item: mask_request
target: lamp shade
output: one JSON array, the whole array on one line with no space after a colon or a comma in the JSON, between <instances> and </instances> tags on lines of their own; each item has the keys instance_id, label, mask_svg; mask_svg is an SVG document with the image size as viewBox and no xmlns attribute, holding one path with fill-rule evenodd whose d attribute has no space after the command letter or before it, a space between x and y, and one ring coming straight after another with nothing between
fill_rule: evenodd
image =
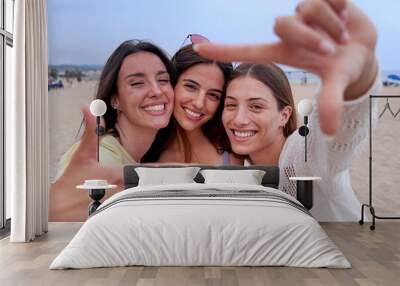
<instances>
[{"instance_id":1,"label":"lamp shade","mask_svg":"<svg viewBox=\"0 0 400 286\"><path fill-rule=\"evenodd\" d=\"M313 109L312 101L308 99L303 99L298 103L297 108L298 113L303 116L308 116L312 113Z\"/></svg>"},{"instance_id":2,"label":"lamp shade","mask_svg":"<svg viewBox=\"0 0 400 286\"><path fill-rule=\"evenodd\" d=\"M93 100L90 105L90 109L91 113L95 116L103 116L106 112L107 108L106 104L103 100L99 99L95 99L97 100Z\"/></svg>"}]
</instances>

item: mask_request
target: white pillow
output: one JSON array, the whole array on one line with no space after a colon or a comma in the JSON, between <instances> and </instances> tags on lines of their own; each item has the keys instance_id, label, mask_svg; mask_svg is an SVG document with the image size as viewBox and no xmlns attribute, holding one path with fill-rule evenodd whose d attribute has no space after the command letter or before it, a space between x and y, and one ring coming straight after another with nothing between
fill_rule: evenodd
<instances>
[{"instance_id":1,"label":"white pillow","mask_svg":"<svg viewBox=\"0 0 400 286\"><path fill-rule=\"evenodd\" d=\"M201 170L200 172L204 178L206 183L227 183L244 184L257 185L261 185L262 180L266 172L262 170L225 170L207 169L205 170Z\"/></svg>"},{"instance_id":2,"label":"white pillow","mask_svg":"<svg viewBox=\"0 0 400 286\"><path fill-rule=\"evenodd\" d=\"M190 167L168 168L156 168L137 167L135 170L139 176L139 180L138 185L140 186L153 185L174 184L195 183L194 179L200 169L199 167Z\"/></svg>"}]
</instances>

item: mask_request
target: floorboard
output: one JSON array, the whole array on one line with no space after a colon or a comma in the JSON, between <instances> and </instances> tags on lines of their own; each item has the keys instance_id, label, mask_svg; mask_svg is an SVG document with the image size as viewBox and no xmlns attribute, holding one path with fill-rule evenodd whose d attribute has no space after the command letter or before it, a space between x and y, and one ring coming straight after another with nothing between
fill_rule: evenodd
<instances>
[{"instance_id":1,"label":"floorboard","mask_svg":"<svg viewBox=\"0 0 400 286\"><path fill-rule=\"evenodd\" d=\"M80 228L81 223L49 223L49 233L31 243L10 243L8 238L0 239L0 285L4 286L31 285L65 285L69 286L78 285L125 285L148 286L211 285L248 286L277 285L301 285L308 286L321 285L372 286L384 286L399 285L400 261L400 222L378 222L376 231L370 231L368 225L361 226L355 223L322 223L322 226L331 238L343 252L352 264L353 268L345 270L339 269L315 269L279 267L128 267L75 270L48 270L49 265L56 256L66 245Z\"/></svg>"}]
</instances>

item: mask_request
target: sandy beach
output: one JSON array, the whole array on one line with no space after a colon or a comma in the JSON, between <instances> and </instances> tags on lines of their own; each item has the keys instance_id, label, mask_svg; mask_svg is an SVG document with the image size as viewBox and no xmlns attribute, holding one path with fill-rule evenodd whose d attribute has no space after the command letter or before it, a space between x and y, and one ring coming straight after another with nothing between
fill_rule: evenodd
<instances>
[{"instance_id":1,"label":"sandy beach","mask_svg":"<svg viewBox=\"0 0 400 286\"><path fill-rule=\"evenodd\" d=\"M89 104L94 97L97 83L97 81L89 81L80 83L74 82L71 87L66 87L62 89L56 89L49 91L49 109L50 143L50 181L52 182L57 172L57 164L62 154L74 143L79 140L81 133L76 137L83 117L79 108L85 104Z\"/></svg>"},{"instance_id":2,"label":"sandy beach","mask_svg":"<svg viewBox=\"0 0 400 286\"><path fill-rule=\"evenodd\" d=\"M381 216L387 216L400 215L400 154L399 150L400 128L400 113L395 119L387 111L379 120L377 127L373 131L373 180L374 204L376 208L376 213ZM71 87L49 91L50 141L51 182L53 180L57 171L57 166L60 156L67 150L70 145L79 140L80 136L76 137L82 118L80 106L90 103L94 96L97 82L91 81L78 83L74 82ZM361 202L368 202L368 141L366 141L351 164L351 177L353 188ZM295 98L295 103L304 98L312 98L317 88L317 84L292 84L293 91ZM400 95L400 87L384 87L382 94L389 95ZM395 114L400 108L400 98L398 99L390 99L390 106ZM386 100L379 98L379 111L383 110Z\"/></svg>"}]
</instances>

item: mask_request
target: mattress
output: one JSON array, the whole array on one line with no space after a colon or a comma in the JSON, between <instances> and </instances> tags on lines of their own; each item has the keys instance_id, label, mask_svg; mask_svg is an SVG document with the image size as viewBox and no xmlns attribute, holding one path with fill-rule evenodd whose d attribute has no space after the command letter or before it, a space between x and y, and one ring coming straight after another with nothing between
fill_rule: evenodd
<instances>
[{"instance_id":1,"label":"mattress","mask_svg":"<svg viewBox=\"0 0 400 286\"><path fill-rule=\"evenodd\" d=\"M137 265L152 266L276 266L311 267L350 268L350 264L343 254L330 239L319 224L301 204L293 198L276 189L255 185L225 184L208 184L191 183L185 184L142 186L131 188L116 194L105 201L98 209L82 226L75 236L50 265L50 269L112 267Z\"/></svg>"}]
</instances>

